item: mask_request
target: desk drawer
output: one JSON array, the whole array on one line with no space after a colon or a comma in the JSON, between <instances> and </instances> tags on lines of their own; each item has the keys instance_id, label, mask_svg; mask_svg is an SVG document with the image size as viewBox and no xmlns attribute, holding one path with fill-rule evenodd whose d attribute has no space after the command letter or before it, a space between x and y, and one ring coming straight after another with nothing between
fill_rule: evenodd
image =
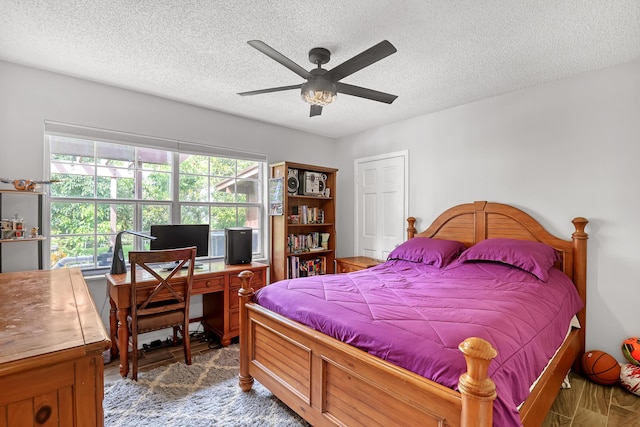
<instances>
[{"instance_id":1,"label":"desk drawer","mask_svg":"<svg viewBox=\"0 0 640 427\"><path fill-rule=\"evenodd\" d=\"M250 270L254 274L251 280L251 286L255 289L261 287L265 284L266 272L265 268L260 270ZM230 275L230 287L234 287L239 288L241 287L241 281L237 274L232 274L234 275Z\"/></svg>"},{"instance_id":2,"label":"desk drawer","mask_svg":"<svg viewBox=\"0 0 640 427\"><path fill-rule=\"evenodd\" d=\"M224 275L219 276L194 280L192 290L192 294L199 294L220 291L224 291Z\"/></svg>"},{"instance_id":3,"label":"desk drawer","mask_svg":"<svg viewBox=\"0 0 640 427\"><path fill-rule=\"evenodd\" d=\"M230 279L229 296L229 307L231 310L239 308L239 299L238 292L241 287L241 282L240 278L236 275L232 275ZM262 269L264 270L253 271L254 275L251 281L251 287L256 291L261 288L265 285L266 274L266 270Z\"/></svg>"}]
</instances>

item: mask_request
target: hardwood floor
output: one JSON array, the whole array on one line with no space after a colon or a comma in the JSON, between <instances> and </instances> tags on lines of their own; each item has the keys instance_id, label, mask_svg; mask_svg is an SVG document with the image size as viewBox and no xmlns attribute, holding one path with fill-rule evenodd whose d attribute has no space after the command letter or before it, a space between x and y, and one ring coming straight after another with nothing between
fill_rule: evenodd
<instances>
[{"instance_id":1,"label":"hardwood floor","mask_svg":"<svg viewBox=\"0 0 640 427\"><path fill-rule=\"evenodd\" d=\"M572 374L571 382L572 388L561 390L544 422L543 427L640 427L640 397L628 392L619 386L604 386L598 385L580 376Z\"/></svg>"},{"instance_id":2,"label":"hardwood floor","mask_svg":"<svg viewBox=\"0 0 640 427\"><path fill-rule=\"evenodd\" d=\"M561 390L544 422L543 427L640 427L640 397L634 395L617 386L609 387L597 385L580 376L572 375L571 382L572 388ZM148 351L143 351L139 359L139 368L140 372L175 362L184 362L181 346L173 346ZM209 341L199 336L191 339L192 357L218 347L218 343ZM119 379L119 361L115 360L105 365L105 383Z\"/></svg>"}]
</instances>

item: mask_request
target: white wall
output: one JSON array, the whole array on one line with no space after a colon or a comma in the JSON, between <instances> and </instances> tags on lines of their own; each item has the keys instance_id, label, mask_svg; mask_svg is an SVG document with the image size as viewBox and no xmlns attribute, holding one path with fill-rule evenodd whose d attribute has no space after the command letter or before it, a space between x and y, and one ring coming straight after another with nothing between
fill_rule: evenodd
<instances>
[{"instance_id":1,"label":"white wall","mask_svg":"<svg viewBox=\"0 0 640 427\"><path fill-rule=\"evenodd\" d=\"M636 226L640 209L640 194L635 188L640 179L640 60L632 63L457 107L379 128L337 141L341 151L339 182L339 252L343 255L353 253L353 159L406 149L410 158L410 195L409 214L418 217L417 229L423 229L440 213L453 205L479 200L485 200L512 204L534 216L552 233L569 239L573 229L570 220L579 215L589 219L587 334L587 347L602 349L624 362L620 347L625 338L640 335L638 304L640 300L640 228Z\"/></svg>"}]
</instances>

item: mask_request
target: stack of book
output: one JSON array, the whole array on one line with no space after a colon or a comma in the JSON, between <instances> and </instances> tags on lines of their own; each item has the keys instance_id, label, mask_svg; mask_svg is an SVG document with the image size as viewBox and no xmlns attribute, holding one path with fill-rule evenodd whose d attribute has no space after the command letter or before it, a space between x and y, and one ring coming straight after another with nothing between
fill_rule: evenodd
<instances>
[{"instance_id":1,"label":"stack of book","mask_svg":"<svg viewBox=\"0 0 640 427\"><path fill-rule=\"evenodd\" d=\"M324 224L324 210L320 208L316 207L310 207L306 205L301 205L299 206L293 206L292 213L291 217L298 216L298 224Z\"/></svg>"},{"instance_id":2,"label":"stack of book","mask_svg":"<svg viewBox=\"0 0 640 427\"><path fill-rule=\"evenodd\" d=\"M311 259L301 259L297 256L290 256L289 260L288 277L292 279L295 278L313 276L326 274L326 257L322 256Z\"/></svg>"},{"instance_id":3,"label":"stack of book","mask_svg":"<svg viewBox=\"0 0 640 427\"><path fill-rule=\"evenodd\" d=\"M288 243L289 253L297 253L318 251L325 250L322 247L321 237L321 233L317 232L314 232L306 234L292 234L288 235Z\"/></svg>"}]
</instances>

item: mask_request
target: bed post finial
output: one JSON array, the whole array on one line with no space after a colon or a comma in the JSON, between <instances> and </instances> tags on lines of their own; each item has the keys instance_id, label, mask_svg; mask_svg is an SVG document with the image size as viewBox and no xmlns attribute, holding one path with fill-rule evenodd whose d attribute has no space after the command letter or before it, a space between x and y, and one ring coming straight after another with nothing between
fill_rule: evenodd
<instances>
[{"instance_id":1,"label":"bed post finial","mask_svg":"<svg viewBox=\"0 0 640 427\"><path fill-rule=\"evenodd\" d=\"M496 357L497 353L490 343L481 338L471 337L462 342L458 347L464 355L467 365L467 372L460 376L458 387L462 397L461 427L484 427L493 425L493 402L496 397L496 390L495 383L488 377L488 370L491 360Z\"/></svg>"},{"instance_id":2,"label":"bed post finial","mask_svg":"<svg viewBox=\"0 0 640 427\"><path fill-rule=\"evenodd\" d=\"M251 286L251 280L254 274L249 269L241 272L238 276L241 282L241 287L238 292L240 307L239 319L240 337L240 366L238 380L238 384L244 392L251 390L254 381L253 377L249 375L250 354L249 349L249 333L248 316L246 304L251 301L254 294L254 290Z\"/></svg>"},{"instance_id":3,"label":"bed post finial","mask_svg":"<svg viewBox=\"0 0 640 427\"><path fill-rule=\"evenodd\" d=\"M413 238L417 230L416 230L415 226L416 218L414 217L408 217L407 220L408 224L407 231L407 239L409 239Z\"/></svg>"},{"instance_id":4,"label":"bed post finial","mask_svg":"<svg viewBox=\"0 0 640 427\"><path fill-rule=\"evenodd\" d=\"M586 239L588 238L588 234L585 232L585 228L589 221L586 218L582 217L577 217L572 220L572 222L575 227L575 232L571 235L575 238Z\"/></svg>"}]
</instances>

